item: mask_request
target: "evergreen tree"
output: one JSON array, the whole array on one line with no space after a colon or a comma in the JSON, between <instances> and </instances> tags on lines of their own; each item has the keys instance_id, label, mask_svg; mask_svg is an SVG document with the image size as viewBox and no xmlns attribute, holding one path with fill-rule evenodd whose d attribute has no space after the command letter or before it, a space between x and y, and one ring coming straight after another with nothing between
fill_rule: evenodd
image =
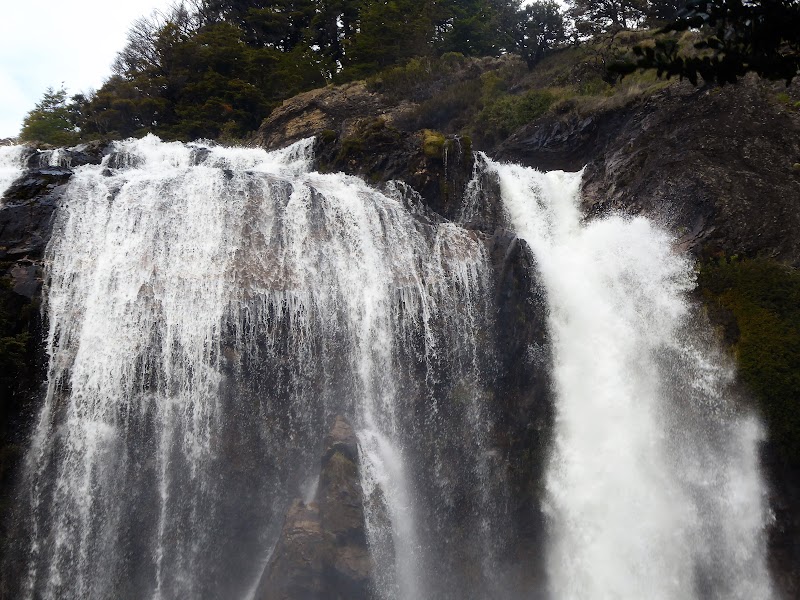
<instances>
[{"instance_id":1,"label":"evergreen tree","mask_svg":"<svg viewBox=\"0 0 800 600\"><path fill-rule=\"evenodd\" d=\"M345 56L345 66L350 77L358 77L368 75L389 66L406 61L412 57L425 55L431 53L430 41L434 39L435 27L429 16L433 2L426 0L422 2L414 0L365 0L359 12L357 28Z\"/></svg>"},{"instance_id":2,"label":"evergreen tree","mask_svg":"<svg viewBox=\"0 0 800 600\"><path fill-rule=\"evenodd\" d=\"M542 0L530 4L520 11L520 16L516 34L516 39L518 52L525 61L529 69L533 68L548 52L566 41L566 34L564 18L559 6L554 0Z\"/></svg>"},{"instance_id":3,"label":"evergreen tree","mask_svg":"<svg viewBox=\"0 0 800 600\"><path fill-rule=\"evenodd\" d=\"M458 52L468 56L495 56L512 48L514 44L514 38L510 25L514 19L509 16L516 14L520 2L496 0L458 0L450 3L447 12L449 19L440 48L444 52Z\"/></svg>"},{"instance_id":4,"label":"evergreen tree","mask_svg":"<svg viewBox=\"0 0 800 600\"><path fill-rule=\"evenodd\" d=\"M313 49L329 60L327 77L330 79L336 71L340 70L345 58L347 46L351 41L358 28L359 13L363 0L319 0L316 4L316 13L311 24L311 33L308 38Z\"/></svg>"},{"instance_id":5,"label":"evergreen tree","mask_svg":"<svg viewBox=\"0 0 800 600\"><path fill-rule=\"evenodd\" d=\"M63 86L56 91L51 87L47 88L42 98L23 120L23 125L19 137L20 141L27 142L38 142L50 144L57 146L67 146L77 143L79 135L76 125L79 96L74 103L68 103L66 90Z\"/></svg>"}]
</instances>

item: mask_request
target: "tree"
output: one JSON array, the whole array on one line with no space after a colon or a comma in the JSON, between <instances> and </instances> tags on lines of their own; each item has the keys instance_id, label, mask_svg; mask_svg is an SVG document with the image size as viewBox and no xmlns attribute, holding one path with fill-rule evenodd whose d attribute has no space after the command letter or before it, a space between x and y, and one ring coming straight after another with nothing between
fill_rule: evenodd
<instances>
[{"instance_id":1,"label":"tree","mask_svg":"<svg viewBox=\"0 0 800 600\"><path fill-rule=\"evenodd\" d=\"M514 47L514 37L512 32L513 18L519 8L519 2L515 0L458 0L450 2L433 3L439 12L433 14L438 26L440 40L437 45L440 52L458 52L467 56L496 56Z\"/></svg>"},{"instance_id":2,"label":"tree","mask_svg":"<svg viewBox=\"0 0 800 600\"><path fill-rule=\"evenodd\" d=\"M646 16L648 25L652 25L657 24L662 25L672 21L677 17L679 13L685 6L687 0L650 0L647 5L646 10Z\"/></svg>"},{"instance_id":3,"label":"tree","mask_svg":"<svg viewBox=\"0 0 800 600\"><path fill-rule=\"evenodd\" d=\"M517 50L526 63L529 69L533 68L549 51L566 41L564 18L559 6L554 0L542 0L531 4L520 11L516 32L516 38Z\"/></svg>"},{"instance_id":4,"label":"tree","mask_svg":"<svg viewBox=\"0 0 800 600\"><path fill-rule=\"evenodd\" d=\"M576 30L579 36L594 35L606 32L634 28L643 21L648 0L567 0L568 12L574 21Z\"/></svg>"},{"instance_id":5,"label":"tree","mask_svg":"<svg viewBox=\"0 0 800 600\"><path fill-rule=\"evenodd\" d=\"M340 70L345 59L346 49L358 27L359 10L362 4L361 0L318 0L317 4L316 13L311 23L310 43L313 48L328 61L327 78L332 79L334 74Z\"/></svg>"},{"instance_id":6,"label":"tree","mask_svg":"<svg viewBox=\"0 0 800 600\"><path fill-rule=\"evenodd\" d=\"M42 98L24 119L22 129L19 136L20 141L45 143L60 146L67 146L77 143L79 135L76 125L77 114L77 103L67 103L67 90L63 86L58 90L48 87Z\"/></svg>"},{"instance_id":7,"label":"tree","mask_svg":"<svg viewBox=\"0 0 800 600\"><path fill-rule=\"evenodd\" d=\"M434 24L428 17L429 1L421 2L414 0L365 0L359 12L357 30L348 46L346 55L345 66L350 77L362 77L373 73L389 66L404 62L415 56L420 56L431 53L430 43L434 36Z\"/></svg>"},{"instance_id":8,"label":"tree","mask_svg":"<svg viewBox=\"0 0 800 600\"><path fill-rule=\"evenodd\" d=\"M746 0L691 0L675 20L660 31L660 36L653 47L634 47L637 60L616 66L614 70L623 76L637 69L656 68L659 75L685 77L696 85L700 76L705 82L733 83L748 72L754 72L767 79L786 81L787 85L800 73L800 0L763 0L759 2ZM689 29L699 30L705 34L703 39L695 44L696 54L691 56L681 56L678 42L672 35Z\"/></svg>"}]
</instances>

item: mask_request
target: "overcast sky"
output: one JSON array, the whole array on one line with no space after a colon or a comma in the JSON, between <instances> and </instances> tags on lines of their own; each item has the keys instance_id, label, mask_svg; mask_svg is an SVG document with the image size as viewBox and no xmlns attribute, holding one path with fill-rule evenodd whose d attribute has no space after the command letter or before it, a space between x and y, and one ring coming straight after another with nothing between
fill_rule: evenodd
<instances>
[{"instance_id":1,"label":"overcast sky","mask_svg":"<svg viewBox=\"0 0 800 600\"><path fill-rule=\"evenodd\" d=\"M155 9L163 9L170 4L170 0L0 0L0 138L13 137L18 134L24 117L40 99L48 85L57 88L63 83L70 94L98 88L110 74L110 67L117 52L124 46L129 25L138 17L148 15Z\"/></svg>"}]
</instances>

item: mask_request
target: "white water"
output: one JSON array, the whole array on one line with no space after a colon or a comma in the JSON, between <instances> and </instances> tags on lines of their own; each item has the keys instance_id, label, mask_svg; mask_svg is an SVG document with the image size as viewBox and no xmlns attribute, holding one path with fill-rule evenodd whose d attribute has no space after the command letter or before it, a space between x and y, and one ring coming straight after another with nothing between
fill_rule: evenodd
<instances>
[{"instance_id":1,"label":"white water","mask_svg":"<svg viewBox=\"0 0 800 600\"><path fill-rule=\"evenodd\" d=\"M408 453L417 453L442 468L438 449L427 453L414 440L430 434L414 426L414 389L429 395L430 419L436 419L438 390L448 378L475 388L479 377L477 336L485 333L483 299L489 282L484 246L470 233L451 224L425 224L407 211L402 185L387 197L353 177L310 173L310 140L278 152L165 143L152 136L120 143L102 165L77 167L69 184L48 252L48 392L29 457L31 542L24 598L237 598L255 589L291 496L308 494L308 477L318 469L318 444L332 415L345 413L359 432L367 508L367 530L382 598L426 598L426 567L438 562L422 541L417 512L422 497L410 478ZM464 419L472 431L457 434L470 463L458 465L468 479L485 474L485 432L490 422L475 392L463 398ZM454 483L441 476L429 504L443 506ZM400 354L423 366L424 381L416 381ZM479 490L488 523L491 497Z\"/></svg>"},{"instance_id":2,"label":"white water","mask_svg":"<svg viewBox=\"0 0 800 600\"><path fill-rule=\"evenodd\" d=\"M22 175L24 168L24 158L28 149L26 146L18 145L13 146L0 146L0 202L2 202L2 197L14 181Z\"/></svg>"},{"instance_id":3,"label":"white water","mask_svg":"<svg viewBox=\"0 0 800 600\"><path fill-rule=\"evenodd\" d=\"M546 479L545 508L549 518L548 569L551 597L557 600L720 599L765 599L773 596L765 561L765 529L768 519L764 487L758 471L757 447L763 435L757 419L738 408L731 387L733 375L724 357L699 338L704 327L693 317L685 294L694 286L690 262L674 250L670 237L643 218L610 217L583 224L579 209L580 174L542 173L516 166L492 164L500 179L503 201L513 227L532 249L547 297L554 358L553 375L556 400L556 426Z\"/></svg>"},{"instance_id":4,"label":"white water","mask_svg":"<svg viewBox=\"0 0 800 600\"><path fill-rule=\"evenodd\" d=\"M485 347L493 347L487 296L491 287L487 255L477 235L428 215L414 191L399 183L380 193L353 177L312 173L309 140L279 152L164 143L151 137L119 143L102 165L78 167L68 186L48 252L49 374L46 400L28 457L31 513L24 598L248 598L254 594L292 498L314 499L319 468L319 444L335 414L345 414L358 431L368 538L381 599L518 597L497 576L508 528L501 459L491 446L492 404ZM485 167L498 173L510 222L533 250L548 302L557 415L544 499L549 521L548 572L552 599L770 599L772 592L764 561L764 528L768 517L758 467L759 422L736 405L728 361L697 333L704 329L684 297L694 284L689 260L673 251L670 238L644 219L614 218L583 224L578 207L579 174L545 173L487 162L477 166L460 218L467 221L479 214ZM54 152L40 157L49 165L63 165L64 156Z\"/></svg>"}]
</instances>

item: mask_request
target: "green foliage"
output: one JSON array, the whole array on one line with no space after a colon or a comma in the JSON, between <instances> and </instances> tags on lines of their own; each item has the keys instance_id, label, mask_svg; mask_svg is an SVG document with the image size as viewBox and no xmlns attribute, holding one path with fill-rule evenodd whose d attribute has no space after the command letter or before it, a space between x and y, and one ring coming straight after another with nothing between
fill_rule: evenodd
<instances>
[{"instance_id":1,"label":"green foliage","mask_svg":"<svg viewBox=\"0 0 800 600\"><path fill-rule=\"evenodd\" d=\"M507 136L516 129L534 120L544 114L550 107L556 99L552 93L546 90L533 90L519 96L503 95L487 104L481 113L480 120L502 136Z\"/></svg>"},{"instance_id":2,"label":"green foliage","mask_svg":"<svg viewBox=\"0 0 800 600\"><path fill-rule=\"evenodd\" d=\"M366 1L359 12L359 30L353 37L344 64L345 77L360 78L378 71L394 64L405 62L415 56L422 56L429 53L429 41L433 35L433 24L427 17L428 11L433 2L412 0L393 0L389 1Z\"/></svg>"},{"instance_id":3,"label":"green foliage","mask_svg":"<svg viewBox=\"0 0 800 600\"><path fill-rule=\"evenodd\" d=\"M74 145L78 140L78 133L76 124L79 96L71 103L67 103L67 92L63 87L57 90L50 87L45 92L42 98L24 119L22 129L19 136L20 141L27 142L38 142L60 146Z\"/></svg>"},{"instance_id":4,"label":"green foliage","mask_svg":"<svg viewBox=\"0 0 800 600\"><path fill-rule=\"evenodd\" d=\"M425 157L442 159L443 157L445 141L446 139L444 135L438 132L428 129L423 130L422 147Z\"/></svg>"},{"instance_id":5,"label":"green foliage","mask_svg":"<svg viewBox=\"0 0 800 600\"><path fill-rule=\"evenodd\" d=\"M441 40L435 45L438 52L457 52L466 56L498 56L514 47L513 22L520 2L496 0L462 0L457 2L449 2L437 3L441 10L439 17Z\"/></svg>"},{"instance_id":6,"label":"green foliage","mask_svg":"<svg viewBox=\"0 0 800 600\"><path fill-rule=\"evenodd\" d=\"M441 65L429 58L413 58L404 64L391 67L373 75L367 79L368 90L379 91L390 98L394 98L406 96L410 90L430 80L437 74L441 72Z\"/></svg>"},{"instance_id":7,"label":"green foliage","mask_svg":"<svg viewBox=\"0 0 800 600\"><path fill-rule=\"evenodd\" d=\"M576 32L579 36L596 35L600 33L617 31L637 27L644 19L647 7L647 0L567 0L568 10L569 15L574 21Z\"/></svg>"},{"instance_id":8,"label":"green foliage","mask_svg":"<svg viewBox=\"0 0 800 600\"><path fill-rule=\"evenodd\" d=\"M786 108L794 110L800 110L800 100L794 100L791 95L785 92L776 94L775 98L778 102L786 107Z\"/></svg>"},{"instance_id":9,"label":"green foliage","mask_svg":"<svg viewBox=\"0 0 800 600\"><path fill-rule=\"evenodd\" d=\"M660 76L686 78L695 85L701 77L705 82L733 83L750 71L764 78L789 82L800 73L800 3L796 0L765 0L758 2L744 2L740 0L691 0L677 18L662 29L654 45L638 47L636 60L614 67L622 76L640 68L656 68ZM702 52L689 56L681 55L678 41L673 34L698 29L704 33L694 47Z\"/></svg>"},{"instance_id":10,"label":"green foliage","mask_svg":"<svg viewBox=\"0 0 800 600\"><path fill-rule=\"evenodd\" d=\"M517 30L516 43L519 53L530 69L540 62L548 52L561 45L566 41L566 32L564 20L560 7L554 0L542 0L530 4L522 11Z\"/></svg>"},{"instance_id":11,"label":"green foliage","mask_svg":"<svg viewBox=\"0 0 800 600\"><path fill-rule=\"evenodd\" d=\"M766 420L770 434L770 441L776 446L784 460L796 465L800 463L800 272L768 259L738 260L734 257L704 264L699 272L699 285L713 320L722 325L728 342L733 345L742 379L752 391Z\"/></svg>"}]
</instances>

